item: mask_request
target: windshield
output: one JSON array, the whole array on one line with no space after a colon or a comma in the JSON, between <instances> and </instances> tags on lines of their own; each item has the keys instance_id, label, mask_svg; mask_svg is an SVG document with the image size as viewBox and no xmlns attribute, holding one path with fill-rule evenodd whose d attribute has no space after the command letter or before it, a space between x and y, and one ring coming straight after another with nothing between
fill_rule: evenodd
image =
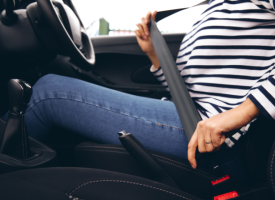
<instances>
[{"instance_id":1,"label":"windshield","mask_svg":"<svg viewBox=\"0 0 275 200\"><path fill-rule=\"evenodd\" d=\"M134 30L136 29L136 24L140 22L141 17L144 17L148 11L160 10L167 10L181 8L188 6L196 5L198 3L202 2L202 0L177 0L166 2L168 1L142 0L138 1L120 0L72 0L90 36L105 35L116 35L116 33L123 33L123 35L129 35L134 34ZM186 33L204 10L206 5L202 5L179 12L159 22L158 26L161 32L166 33Z\"/></svg>"}]
</instances>

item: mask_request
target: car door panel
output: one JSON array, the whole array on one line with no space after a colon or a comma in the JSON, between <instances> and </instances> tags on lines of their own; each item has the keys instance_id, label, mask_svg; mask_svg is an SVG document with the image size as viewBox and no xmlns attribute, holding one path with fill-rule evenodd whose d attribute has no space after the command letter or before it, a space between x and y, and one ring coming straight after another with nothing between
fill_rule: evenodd
<instances>
[{"instance_id":1,"label":"car door panel","mask_svg":"<svg viewBox=\"0 0 275 200\"><path fill-rule=\"evenodd\" d=\"M149 59L139 47L135 36L102 36L100 37L93 37L92 40L96 55L96 63L92 70L86 73L91 79L92 82L102 85L106 87L133 94L155 98L159 98L164 95L170 95L160 84L150 71L151 63ZM185 34L181 33L182 34L164 34L164 37L173 56L176 59L181 42Z\"/></svg>"},{"instance_id":2,"label":"car door panel","mask_svg":"<svg viewBox=\"0 0 275 200\"><path fill-rule=\"evenodd\" d=\"M125 54L140 55L144 55L144 54L140 48L137 43L136 37L132 35L130 36L106 36L92 37L91 39L93 43L95 50L95 54L102 53L120 53ZM164 37L170 49L173 56L176 57L182 40L185 35L186 34L180 33L177 33L173 34L163 34Z\"/></svg>"}]
</instances>

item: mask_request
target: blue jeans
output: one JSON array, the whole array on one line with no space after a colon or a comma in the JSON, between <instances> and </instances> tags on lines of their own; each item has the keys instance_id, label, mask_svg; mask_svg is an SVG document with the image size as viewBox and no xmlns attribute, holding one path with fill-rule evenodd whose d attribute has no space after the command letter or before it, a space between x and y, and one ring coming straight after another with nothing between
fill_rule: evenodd
<instances>
[{"instance_id":1,"label":"blue jeans","mask_svg":"<svg viewBox=\"0 0 275 200\"><path fill-rule=\"evenodd\" d=\"M33 93L25 118L28 134L34 138L41 140L47 135L56 127L66 129L95 141L102 143L115 144L120 144L117 133L124 130L128 133L131 133L148 149L182 158L187 160L187 153L188 141L186 137L178 115L174 103L170 101L164 101L127 94L75 79L56 75L48 75L41 78L33 87ZM244 177L240 156L240 149L239 145L235 145L232 149L223 146L221 150L212 154L220 166L219 169L223 172L243 181Z\"/></svg>"}]
</instances>

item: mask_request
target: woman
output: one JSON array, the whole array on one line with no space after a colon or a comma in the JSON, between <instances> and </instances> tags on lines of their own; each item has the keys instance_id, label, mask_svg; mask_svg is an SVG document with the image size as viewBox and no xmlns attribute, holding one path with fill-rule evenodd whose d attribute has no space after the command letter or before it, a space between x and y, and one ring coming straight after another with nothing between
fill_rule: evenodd
<instances>
[{"instance_id":1,"label":"woman","mask_svg":"<svg viewBox=\"0 0 275 200\"><path fill-rule=\"evenodd\" d=\"M274 98L271 92L275 90L273 49L275 45L274 38L275 19L272 4L267 1L245 0L214 0L209 5L206 11L201 15L201 19L195 24L185 38L180 48L177 63L179 70L200 113L204 120L199 123L189 145L175 107L172 102L139 97L115 91L78 80L55 75L48 75L42 78L36 83L31 101L26 113L26 123L29 134L33 137L41 139L56 126L67 129L102 143L119 144L117 132L125 130L136 136L146 148L183 158L188 159L193 168L197 167L195 152L197 145L200 152L212 152L213 158L219 165L219 170L238 180L245 180L245 174L241 164L239 139L248 129L251 121L261 114L272 120L275 116ZM149 17L155 18L156 12L152 13L148 13L141 21L136 32L137 39L141 48L148 56L152 62L151 70L166 88L167 85L150 38L148 27ZM225 139L225 133L234 131L238 132L230 138Z\"/></svg>"}]
</instances>

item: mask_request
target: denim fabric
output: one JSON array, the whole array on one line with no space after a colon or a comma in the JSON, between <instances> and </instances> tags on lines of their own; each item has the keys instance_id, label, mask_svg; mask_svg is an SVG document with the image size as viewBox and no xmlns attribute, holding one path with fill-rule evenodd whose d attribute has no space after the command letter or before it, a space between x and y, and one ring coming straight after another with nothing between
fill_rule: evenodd
<instances>
[{"instance_id":1,"label":"denim fabric","mask_svg":"<svg viewBox=\"0 0 275 200\"><path fill-rule=\"evenodd\" d=\"M147 148L152 150L169 154L187 159L187 140L175 107L173 102L157 100L149 98L139 97L116 91L75 79L54 75L47 75L39 80L33 88L33 94L25 118L28 132L33 137L41 140L49 133L51 129L57 127L66 129L101 143L116 144L121 144L118 138L118 132L124 130L134 135Z\"/></svg>"},{"instance_id":2,"label":"denim fabric","mask_svg":"<svg viewBox=\"0 0 275 200\"><path fill-rule=\"evenodd\" d=\"M37 139L42 140L47 135L51 133L51 130L57 127L69 130L76 133L98 142L112 144L120 144L117 133L123 130L132 134L148 149L182 158L187 160L187 153L188 141L186 137L178 115L174 103L170 101L164 101L127 94L75 79L56 75L48 75L41 78L33 87L33 93L25 118L28 134ZM239 145L236 145L231 149L224 146L220 151L213 154L223 173L226 173L240 180L243 179L243 172L241 164Z\"/></svg>"}]
</instances>

